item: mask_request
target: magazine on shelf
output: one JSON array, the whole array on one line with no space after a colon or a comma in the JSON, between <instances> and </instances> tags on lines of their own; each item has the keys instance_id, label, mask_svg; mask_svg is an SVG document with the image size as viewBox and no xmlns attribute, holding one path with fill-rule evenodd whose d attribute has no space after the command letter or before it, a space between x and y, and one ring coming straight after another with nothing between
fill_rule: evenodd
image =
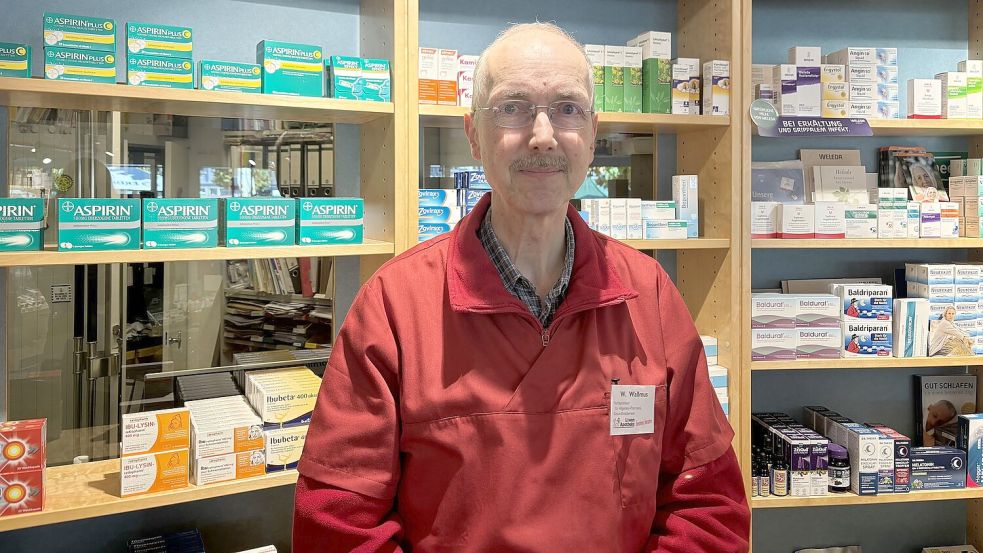
<instances>
[{"instance_id":1,"label":"magazine on shelf","mask_svg":"<svg viewBox=\"0 0 983 553\"><path fill-rule=\"evenodd\" d=\"M969 374L957 375L914 375L914 413L915 431L912 436L917 446L947 446L954 447L959 414L970 414L976 412L976 396L977 376Z\"/></svg>"}]
</instances>

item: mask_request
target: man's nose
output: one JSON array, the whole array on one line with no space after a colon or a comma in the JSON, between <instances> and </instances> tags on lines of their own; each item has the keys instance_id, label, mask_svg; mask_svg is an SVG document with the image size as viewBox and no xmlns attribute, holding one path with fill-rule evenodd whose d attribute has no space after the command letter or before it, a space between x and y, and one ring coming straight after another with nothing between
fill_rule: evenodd
<instances>
[{"instance_id":1,"label":"man's nose","mask_svg":"<svg viewBox=\"0 0 983 553\"><path fill-rule=\"evenodd\" d=\"M532 149L549 151L555 149L557 144L555 138L553 125L549 118L548 108L543 108L537 107L533 123L532 137L529 144Z\"/></svg>"}]
</instances>

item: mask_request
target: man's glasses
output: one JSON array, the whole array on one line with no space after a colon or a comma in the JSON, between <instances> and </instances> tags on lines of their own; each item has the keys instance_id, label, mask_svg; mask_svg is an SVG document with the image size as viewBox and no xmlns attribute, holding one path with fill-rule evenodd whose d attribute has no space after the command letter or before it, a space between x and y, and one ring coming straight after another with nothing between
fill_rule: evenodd
<instances>
[{"instance_id":1,"label":"man's glasses","mask_svg":"<svg viewBox=\"0 0 983 553\"><path fill-rule=\"evenodd\" d=\"M552 126L556 128L574 130L584 128L589 123L593 110L586 108L580 104L572 101L557 101L547 105L538 105L526 100L506 100L489 107L475 108L475 111L484 111L490 113L494 123L499 127L506 128L522 128L532 124L539 109L545 109Z\"/></svg>"}]
</instances>

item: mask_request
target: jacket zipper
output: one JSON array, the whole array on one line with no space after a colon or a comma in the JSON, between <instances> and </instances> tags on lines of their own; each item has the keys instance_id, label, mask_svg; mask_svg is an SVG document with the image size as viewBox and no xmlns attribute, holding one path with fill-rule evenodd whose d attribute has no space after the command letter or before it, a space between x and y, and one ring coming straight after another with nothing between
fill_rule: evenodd
<instances>
[{"instance_id":1,"label":"jacket zipper","mask_svg":"<svg viewBox=\"0 0 983 553\"><path fill-rule=\"evenodd\" d=\"M559 321L574 313L575 313L588 309L584 309L576 309L566 312L561 312L558 317L557 315L553 320L549 326L542 328L541 336L542 340L542 344L544 348L548 346L551 337L550 333L550 329L554 327ZM603 305L609 305L625 301L625 296L621 296L614 302L609 302ZM535 320L539 323L538 319Z\"/></svg>"},{"instance_id":2,"label":"jacket zipper","mask_svg":"<svg viewBox=\"0 0 983 553\"><path fill-rule=\"evenodd\" d=\"M549 328L544 328L542 332L542 342L544 349L548 345L550 338L549 332Z\"/></svg>"}]
</instances>

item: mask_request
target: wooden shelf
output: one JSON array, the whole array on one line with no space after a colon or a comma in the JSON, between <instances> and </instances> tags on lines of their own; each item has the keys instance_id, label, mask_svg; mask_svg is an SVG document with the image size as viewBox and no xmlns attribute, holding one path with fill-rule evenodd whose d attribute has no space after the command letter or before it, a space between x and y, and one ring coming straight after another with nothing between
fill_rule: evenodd
<instances>
[{"instance_id":1,"label":"wooden shelf","mask_svg":"<svg viewBox=\"0 0 983 553\"><path fill-rule=\"evenodd\" d=\"M366 239L362 244L327 246L294 246L229 248L223 247L192 249L171 249L96 251L78 252L56 251L51 247L43 251L27 252L0 252L0 267L58 265L69 265L187 261L200 261L281 257L323 257L381 255L392 255L396 249L393 243Z\"/></svg>"},{"instance_id":2,"label":"wooden shelf","mask_svg":"<svg viewBox=\"0 0 983 553\"><path fill-rule=\"evenodd\" d=\"M192 486L180 490L123 498L119 497L119 459L48 468L45 477L45 509L40 512L0 517L0 532L84 519L169 505L295 484L298 475L295 470L274 473L260 477L200 486Z\"/></svg>"},{"instance_id":3,"label":"wooden shelf","mask_svg":"<svg viewBox=\"0 0 983 553\"><path fill-rule=\"evenodd\" d=\"M780 239L752 239L752 249L891 249L895 248L902 249L929 248L933 249L954 248L983 248L983 239L966 238L948 239L938 239L927 238L923 239Z\"/></svg>"},{"instance_id":4,"label":"wooden shelf","mask_svg":"<svg viewBox=\"0 0 983 553\"><path fill-rule=\"evenodd\" d=\"M875 136L959 136L983 134L983 120L911 119L881 119L877 120L870 120L869 123Z\"/></svg>"},{"instance_id":5,"label":"wooden shelf","mask_svg":"<svg viewBox=\"0 0 983 553\"><path fill-rule=\"evenodd\" d=\"M914 368L927 367L952 367L975 366L983 365L983 355L978 356L896 358L898 357L864 358L817 359L782 361L751 361L751 371L778 370L852 369Z\"/></svg>"},{"instance_id":6,"label":"wooden shelf","mask_svg":"<svg viewBox=\"0 0 983 553\"><path fill-rule=\"evenodd\" d=\"M633 133L642 134L665 133L679 133L703 130L710 128L727 127L730 123L730 116L671 115L638 113L620 113L600 112L599 116L598 133ZM463 115L469 112L469 108L458 106L445 106L421 104L419 108L421 127L453 128L463 128Z\"/></svg>"},{"instance_id":7,"label":"wooden shelf","mask_svg":"<svg viewBox=\"0 0 983 553\"><path fill-rule=\"evenodd\" d=\"M61 108L87 110L169 114L192 116L238 118L359 124L368 122L394 113L394 105L390 103L216 91L157 88L123 85L57 81L41 79L0 78L0 105L36 108Z\"/></svg>"},{"instance_id":8,"label":"wooden shelf","mask_svg":"<svg viewBox=\"0 0 983 553\"><path fill-rule=\"evenodd\" d=\"M665 239L659 240L623 240L624 243L638 250L685 250L708 249L728 249L730 246L730 239L719 239L697 238L695 239L669 240Z\"/></svg>"},{"instance_id":9,"label":"wooden shelf","mask_svg":"<svg viewBox=\"0 0 983 553\"><path fill-rule=\"evenodd\" d=\"M975 499L983 499L983 489L975 488L966 489L931 491L919 491L897 494L887 494L872 496L860 496L851 493L833 494L817 497L784 497L750 498L752 509L805 507L864 505L936 501Z\"/></svg>"}]
</instances>

